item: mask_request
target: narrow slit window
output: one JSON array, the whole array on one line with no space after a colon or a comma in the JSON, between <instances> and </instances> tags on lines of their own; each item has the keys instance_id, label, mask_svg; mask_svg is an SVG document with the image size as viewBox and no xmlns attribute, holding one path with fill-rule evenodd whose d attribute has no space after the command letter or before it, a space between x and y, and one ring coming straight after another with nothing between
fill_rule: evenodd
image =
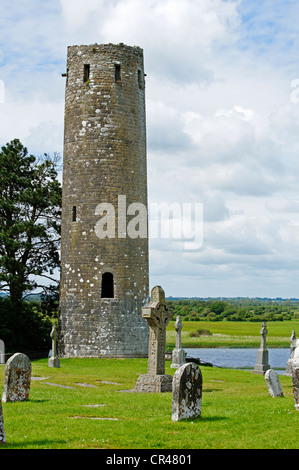
<instances>
[{"instance_id":1,"label":"narrow slit window","mask_svg":"<svg viewBox=\"0 0 299 470\"><path fill-rule=\"evenodd\" d=\"M101 298L114 298L114 281L113 274L109 272L107 272L102 275Z\"/></svg>"},{"instance_id":2,"label":"narrow slit window","mask_svg":"<svg viewBox=\"0 0 299 470\"><path fill-rule=\"evenodd\" d=\"M115 64L115 82L118 83L121 81L121 69L120 64Z\"/></svg>"},{"instance_id":3,"label":"narrow slit window","mask_svg":"<svg viewBox=\"0 0 299 470\"><path fill-rule=\"evenodd\" d=\"M76 206L73 206L72 211L72 220L74 223L77 219L77 216L76 211L77 213L76 208Z\"/></svg>"},{"instance_id":4,"label":"narrow slit window","mask_svg":"<svg viewBox=\"0 0 299 470\"><path fill-rule=\"evenodd\" d=\"M84 73L83 80L85 84L89 79L90 75L90 64L84 64Z\"/></svg>"},{"instance_id":5,"label":"narrow slit window","mask_svg":"<svg viewBox=\"0 0 299 470\"><path fill-rule=\"evenodd\" d=\"M141 70L138 70L138 83L139 89L142 89L143 87L142 74Z\"/></svg>"}]
</instances>

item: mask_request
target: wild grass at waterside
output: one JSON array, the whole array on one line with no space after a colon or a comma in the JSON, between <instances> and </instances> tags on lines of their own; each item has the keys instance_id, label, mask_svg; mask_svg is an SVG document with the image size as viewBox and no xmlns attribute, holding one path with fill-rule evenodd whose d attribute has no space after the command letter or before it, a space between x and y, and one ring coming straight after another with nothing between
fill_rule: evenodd
<instances>
[{"instance_id":1,"label":"wild grass at waterside","mask_svg":"<svg viewBox=\"0 0 299 470\"><path fill-rule=\"evenodd\" d=\"M239 348L246 347L251 348L260 346L261 337L260 335L261 323L255 322L235 322L223 321L219 322L203 321L183 321L182 336L182 347L188 348L213 347L232 347ZM297 331L297 337L299 337L299 321L267 322L267 347L278 348L290 348L290 338L293 330ZM167 330L167 348L172 349L175 345L175 336L174 321L170 321ZM210 331L211 335L190 336L189 334L198 330L206 330Z\"/></svg>"}]
</instances>

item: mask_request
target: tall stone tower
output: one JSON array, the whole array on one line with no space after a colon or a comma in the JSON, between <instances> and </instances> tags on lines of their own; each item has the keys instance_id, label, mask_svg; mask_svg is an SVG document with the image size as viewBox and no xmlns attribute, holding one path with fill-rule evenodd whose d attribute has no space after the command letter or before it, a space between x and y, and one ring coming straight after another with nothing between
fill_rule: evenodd
<instances>
[{"instance_id":1,"label":"tall stone tower","mask_svg":"<svg viewBox=\"0 0 299 470\"><path fill-rule=\"evenodd\" d=\"M142 307L148 300L148 251L147 218L139 225L129 234L128 228L142 211L135 211L136 206L147 209L147 181L144 71L142 49L121 44L117 45L109 44L101 45L68 46L65 100L65 123L63 173L60 316L59 323L59 353L65 357L145 357L148 352L148 326L141 314Z\"/></svg>"}]
</instances>

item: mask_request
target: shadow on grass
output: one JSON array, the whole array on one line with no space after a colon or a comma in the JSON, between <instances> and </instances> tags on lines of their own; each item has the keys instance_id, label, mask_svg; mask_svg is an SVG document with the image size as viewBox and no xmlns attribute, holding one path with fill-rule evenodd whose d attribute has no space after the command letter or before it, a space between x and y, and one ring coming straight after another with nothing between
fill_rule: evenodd
<instances>
[{"instance_id":1,"label":"shadow on grass","mask_svg":"<svg viewBox=\"0 0 299 470\"><path fill-rule=\"evenodd\" d=\"M29 440L25 442L19 443L6 441L8 442L0 444L0 449L31 449L35 448L48 449L55 449L55 445L60 444L66 444L66 440L54 440L44 439L42 440Z\"/></svg>"},{"instance_id":2,"label":"shadow on grass","mask_svg":"<svg viewBox=\"0 0 299 470\"><path fill-rule=\"evenodd\" d=\"M217 416L203 417L201 416L197 418L192 418L185 420L180 421L183 422L200 422L198 423L207 422L214 422L219 421L226 420L229 418L222 416Z\"/></svg>"},{"instance_id":3,"label":"shadow on grass","mask_svg":"<svg viewBox=\"0 0 299 470\"><path fill-rule=\"evenodd\" d=\"M13 401L5 402L4 406L8 405L11 406L15 405L19 405L25 403L25 404L32 403L42 403L47 402L52 400L48 399L33 399L29 398L31 399L25 400ZM2 405L3 407L3 403L2 401Z\"/></svg>"}]
</instances>

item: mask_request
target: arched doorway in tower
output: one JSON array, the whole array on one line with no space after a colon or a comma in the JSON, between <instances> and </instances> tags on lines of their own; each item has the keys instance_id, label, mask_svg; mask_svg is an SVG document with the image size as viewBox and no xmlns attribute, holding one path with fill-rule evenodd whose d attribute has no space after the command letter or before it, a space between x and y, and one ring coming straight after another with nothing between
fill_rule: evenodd
<instances>
[{"instance_id":1,"label":"arched doorway in tower","mask_svg":"<svg viewBox=\"0 0 299 470\"><path fill-rule=\"evenodd\" d=\"M113 274L109 272L105 272L102 276L101 293L101 298L114 298L114 279Z\"/></svg>"}]
</instances>

